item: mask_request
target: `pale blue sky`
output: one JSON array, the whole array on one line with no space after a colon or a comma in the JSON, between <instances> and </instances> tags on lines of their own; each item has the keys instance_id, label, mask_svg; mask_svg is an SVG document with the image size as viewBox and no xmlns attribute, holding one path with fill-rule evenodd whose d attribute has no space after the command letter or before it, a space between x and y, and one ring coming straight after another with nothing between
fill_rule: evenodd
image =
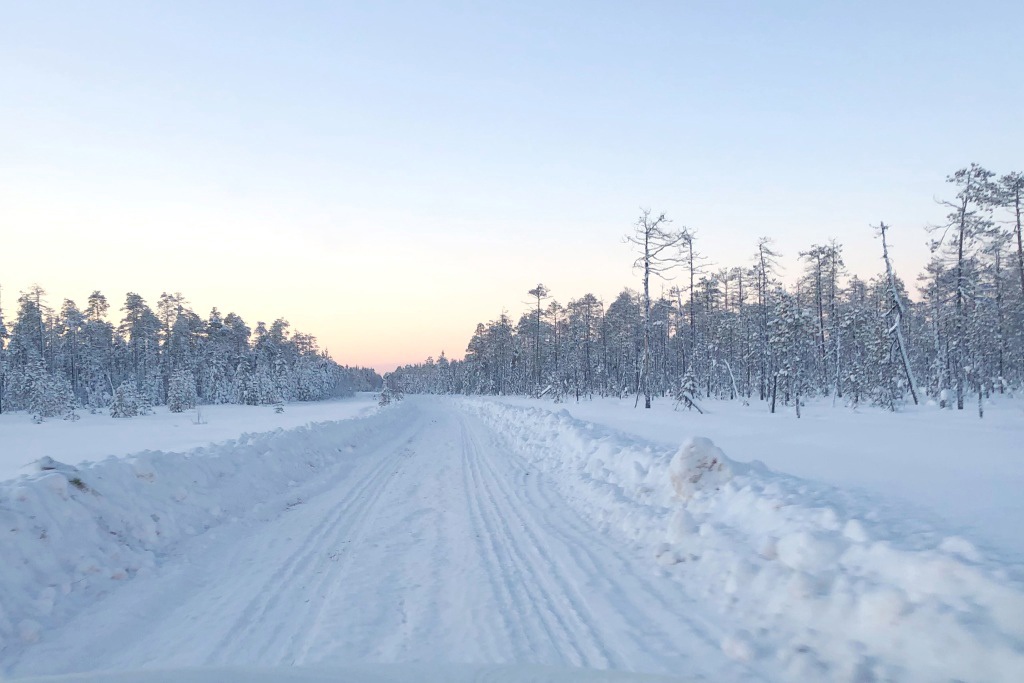
<instances>
[{"instance_id":1,"label":"pale blue sky","mask_svg":"<svg viewBox=\"0 0 1024 683\"><path fill-rule=\"evenodd\" d=\"M0 2L0 280L5 308L13 307L16 290L37 282L50 291L54 305L101 288L118 307L129 289L154 301L161 291L183 291L203 315L213 305L240 312L250 323L283 315L320 339L340 361L388 367L441 351L460 357L473 327L507 308L517 318L530 287L543 280L562 302L590 291L608 298L633 281L630 252L620 241L643 204L698 230L698 247L719 267L747 263L759 235L773 236L792 275L798 250L834 237L845 243L850 269L866 278L880 270L869 223L893 223L897 268L911 282L927 257L925 224L942 218L932 198L948 194L943 176L975 160L1001 173L1024 168L1023 2L875 2L530 2L508 3Z\"/></svg>"}]
</instances>

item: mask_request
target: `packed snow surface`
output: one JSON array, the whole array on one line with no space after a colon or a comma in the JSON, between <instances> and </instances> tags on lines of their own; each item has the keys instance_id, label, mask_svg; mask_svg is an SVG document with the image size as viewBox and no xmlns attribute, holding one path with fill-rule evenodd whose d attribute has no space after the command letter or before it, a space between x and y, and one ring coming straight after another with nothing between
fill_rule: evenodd
<instances>
[{"instance_id":1,"label":"packed snow surface","mask_svg":"<svg viewBox=\"0 0 1024 683\"><path fill-rule=\"evenodd\" d=\"M391 664L336 667L218 667L153 671L107 672L37 677L18 679L20 683L302 683L596 683L688 683L691 679L619 672L520 665L431 665Z\"/></svg>"},{"instance_id":2,"label":"packed snow surface","mask_svg":"<svg viewBox=\"0 0 1024 683\"><path fill-rule=\"evenodd\" d=\"M529 665L650 673L710 681L1020 681L1024 672L1024 578L1004 546L978 538L958 520L918 513L916 502L797 478L735 456L714 431L715 423L668 411L644 413L652 427L597 424L550 403L413 397L378 412L354 408L347 419L237 438L183 452L151 451L82 464L83 458L52 456L35 464L47 469L0 484L0 671L14 677L82 672L143 671L119 680L156 681L175 667L314 667L296 673L378 664L414 663L418 681L458 663L499 674L479 680L548 680ZM759 454L792 439L793 419L761 433ZM829 442L815 443L822 460L837 457Z\"/></svg>"}]
</instances>

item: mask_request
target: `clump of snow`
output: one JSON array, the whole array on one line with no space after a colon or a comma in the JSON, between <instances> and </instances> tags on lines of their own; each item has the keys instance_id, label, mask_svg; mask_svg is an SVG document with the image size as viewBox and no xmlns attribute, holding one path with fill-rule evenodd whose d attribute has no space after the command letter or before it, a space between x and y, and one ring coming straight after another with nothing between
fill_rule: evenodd
<instances>
[{"instance_id":1,"label":"clump of snow","mask_svg":"<svg viewBox=\"0 0 1024 683\"><path fill-rule=\"evenodd\" d=\"M671 543L680 544L697 532L697 527L692 517L684 507L679 507L673 514L668 527L667 540Z\"/></svg>"},{"instance_id":2,"label":"clump of snow","mask_svg":"<svg viewBox=\"0 0 1024 683\"><path fill-rule=\"evenodd\" d=\"M35 463L40 471L49 471L53 470L65 472L74 471L78 469L72 466L55 460L49 456L44 456Z\"/></svg>"},{"instance_id":3,"label":"clump of snow","mask_svg":"<svg viewBox=\"0 0 1024 683\"><path fill-rule=\"evenodd\" d=\"M940 550L956 555L972 562L982 562L981 555L974 545L964 538L957 536L953 536L944 539L939 545Z\"/></svg>"},{"instance_id":4,"label":"clump of snow","mask_svg":"<svg viewBox=\"0 0 1024 683\"><path fill-rule=\"evenodd\" d=\"M693 598L718 607L723 625L734 625L721 642L722 651L734 659L761 663L778 671L781 678L800 681L1019 681L1024 670L1024 586L1019 569L981 553L970 540L930 522L899 514L900 507L768 470L762 465L742 465L730 460L706 438L692 437L675 450L614 430L536 407L515 407L495 401L472 399L462 403L503 435L531 468L550 477L577 511L633 545L646 546L654 563L677 577Z\"/></svg>"},{"instance_id":5,"label":"clump of snow","mask_svg":"<svg viewBox=\"0 0 1024 683\"><path fill-rule=\"evenodd\" d=\"M694 437L685 442L673 456L669 466L669 474L673 488L679 498L685 501L691 498L697 491L718 488L732 477L732 468L728 465L724 453L713 444L711 440L703 437ZM646 468L640 470L646 472Z\"/></svg>"}]
</instances>

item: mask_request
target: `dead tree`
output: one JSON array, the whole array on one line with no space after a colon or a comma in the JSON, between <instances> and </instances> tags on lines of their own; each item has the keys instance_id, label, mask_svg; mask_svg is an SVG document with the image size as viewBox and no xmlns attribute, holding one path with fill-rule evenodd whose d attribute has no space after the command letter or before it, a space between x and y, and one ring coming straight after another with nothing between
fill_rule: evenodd
<instances>
[{"instance_id":1,"label":"dead tree","mask_svg":"<svg viewBox=\"0 0 1024 683\"><path fill-rule=\"evenodd\" d=\"M638 404L641 388L645 397L645 408L651 408L650 367L651 306L649 286L651 274L665 277L664 273L680 262L678 250L685 240L685 232L675 232L666 230L663 226L671 222L663 213L652 219L650 209L642 209L632 233L625 236L624 241L637 247L640 253L634 263L634 268L642 269L643 295L643 316L644 348L636 402Z\"/></svg>"},{"instance_id":2,"label":"dead tree","mask_svg":"<svg viewBox=\"0 0 1024 683\"><path fill-rule=\"evenodd\" d=\"M877 229L882 239L883 253L887 277L887 288L890 300L890 308L887 314L891 322L888 333L892 340L891 352L898 352L914 403L918 404L916 386L908 358L906 343L903 337L902 328L902 323L905 313L902 301L897 287L894 273L888 253L887 245L886 232L890 227L881 221Z\"/></svg>"}]
</instances>

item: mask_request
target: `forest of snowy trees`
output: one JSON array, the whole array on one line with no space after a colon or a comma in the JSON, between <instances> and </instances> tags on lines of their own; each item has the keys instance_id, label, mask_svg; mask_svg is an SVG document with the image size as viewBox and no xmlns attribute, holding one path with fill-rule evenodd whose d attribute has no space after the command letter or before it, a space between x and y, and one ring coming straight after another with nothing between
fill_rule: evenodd
<instances>
[{"instance_id":1,"label":"forest of snowy trees","mask_svg":"<svg viewBox=\"0 0 1024 683\"><path fill-rule=\"evenodd\" d=\"M48 417L74 417L76 408L108 411L114 417L128 417L148 412L152 406L165 405L176 413L200 404L235 403L256 405L324 399L379 388L382 378L371 369L343 367L319 350L314 336L297 332L289 335L289 324L280 318L269 326L260 321L253 331L234 312L223 316L215 307L205 321L190 309L181 294L162 294L154 311L139 294L129 293L121 309L123 316L116 326L107 320L111 304L98 290L90 294L84 311L67 298L58 312L48 307L42 288L35 286L20 294L16 318L7 323L0 309L0 412L26 410L38 421Z\"/></svg>"},{"instance_id":2,"label":"forest of snowy trees","mask_svg":"<svg viewBox=\"0 0 1024 683\"><path fill-rule=\"evenodd\" d=\"M986 396L1024 387L1024 248L1021 231L1021 201L1024 173L997 175L974 164L947 177L953 197L941 203L949 210L945 224L929 227L933 257L917 280L915 301L888 258L886 225L874 226L887 271L867 281L845 271L841 243L813 244L799 254L803 270L794 283L784 287L770 238L759 239L747 264L711 270L697 249L696 233L686 229L672 231L669 219L644 211L627 240L635 250L642 290L626 289L607 305L590 293L560 305L542 284L528 291L534 304L516 322L503 312L498 319L476 326L463 361L440 358L402 367L385 377L388 384L405 392L552 395L558 397L623 396L670 397L697 409L702 397L765 401L773 412L782 404L799 410L803 397L826 396L848 405L868 403L895 409L906 402L932 399L944 406L961 408L972 400L981 414ZM672 287L656 299L649 294L650 277L672 270Z\"/></svg>"}]
</instances>

